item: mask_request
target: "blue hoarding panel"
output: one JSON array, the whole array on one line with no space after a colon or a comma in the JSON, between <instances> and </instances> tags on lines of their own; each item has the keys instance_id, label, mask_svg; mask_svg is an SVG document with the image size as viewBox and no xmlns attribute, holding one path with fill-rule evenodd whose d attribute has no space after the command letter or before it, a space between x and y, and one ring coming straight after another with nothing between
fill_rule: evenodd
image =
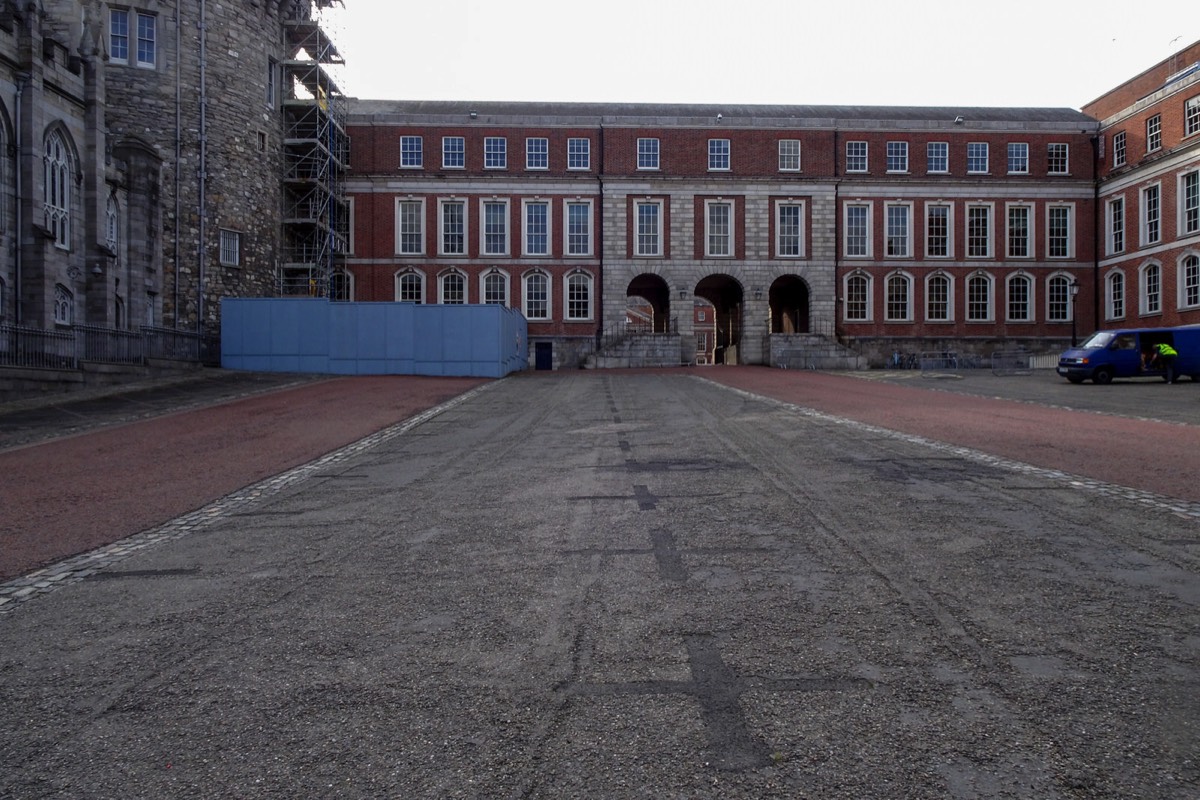
<instances>
[{"instance_id":1,"label":"blue hoarding panel","mask_svg":"<svg viewBox=\"0 0 1200 800\"><path fill-rule=\"evenodd\" d=\"M321 299L300 298L258 299L229 298L222 301L222 364L228 368L279 371L327 372L333 374L408 374L498 377L526 367L528 355L526 319L518 312L500 306L424 305L393 303L334 303Z\"/></svg>"}]
</instances>

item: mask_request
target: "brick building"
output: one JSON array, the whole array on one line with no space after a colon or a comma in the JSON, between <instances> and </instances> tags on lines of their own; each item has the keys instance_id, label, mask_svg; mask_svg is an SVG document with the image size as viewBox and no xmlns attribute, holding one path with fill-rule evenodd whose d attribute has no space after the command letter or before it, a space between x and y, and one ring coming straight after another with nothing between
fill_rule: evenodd
<instances>
[{"instance_id":1,"label":"brick building","mask_svg":"<svg viewBox=\"0 0 1200 800\"><path fill-rule=\"evenodd\" d=\"M1160 327L1200 323L1200 41L1084 106L1082 111L1101 121L1097 159L1099 176L1098 277L1097 309L1101 327Z\"/></svg>"},{"instance_id":2,"label":"brick building","mask_svg":"<svg viewBox=\"0 0 1200 800\"><path fill-rule=\"evenodd\" d=\"M1080 112L1064 109L681 106L357 101L348 117L353 155L347 189L355 210L349 269L356 299L428 302L503 302L522 308L530 322L530 341L550 345L556 367L583 363L606 331L625 324L627 298L642 297L654 310L657 330L679 333L681 342L663 363L692 359L694 298L715 306L718 361L771 364L775 353L819 335L862 346L874 361L895 348L985 350L1011 346L1056 348L1071 337L1072 321L1090 331L1095 319L1072 291L1089 296L1094 276L1095 163L1092 151L1098 123Z\"/></svg>"}]
</instances>

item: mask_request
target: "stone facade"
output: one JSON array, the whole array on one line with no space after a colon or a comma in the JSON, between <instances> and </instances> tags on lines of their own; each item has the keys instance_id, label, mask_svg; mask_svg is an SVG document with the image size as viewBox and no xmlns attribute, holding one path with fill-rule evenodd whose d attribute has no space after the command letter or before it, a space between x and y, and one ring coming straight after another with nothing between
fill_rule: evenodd
<instances>
[{"instance_id":1,"label":"stone facade","mask_svg":"<svg viewBox=\"0 0 1200 800\"><path fill-rule=\"evenodd\" d=\"M288 24L307 19L334 0L139 0L117 6L91 0L51 0L33 4L4 0L0 5L0 135L17 156L0 155L0 232L6 256L0 270L0 322L40 327L81 323L128 330L147 324L215 334L222 296L272 296L278 294L283 244L283 185L287 164L281 108L297 89L283 78L297 48L288 35ZM62 184L47 187L49 159L59 159ZM54 209L50 198L61 195L70 208Z\"/></svg>"}]
</instances>

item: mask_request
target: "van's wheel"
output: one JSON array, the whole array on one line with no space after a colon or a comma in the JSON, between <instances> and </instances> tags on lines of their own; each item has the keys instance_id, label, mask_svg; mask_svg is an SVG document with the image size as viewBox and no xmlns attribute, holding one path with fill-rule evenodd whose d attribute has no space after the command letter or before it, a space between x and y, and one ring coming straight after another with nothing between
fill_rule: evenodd
<instances>
[{"instance_id":1,"label":"van's wheel","mask_svg":"<svg viewBox=\"0 0 1200 800\"><path fill-rule=\"evenodd\" d=\"M1093 375L1093 382L1097 385L1107 385L1111 383L1113 378L1113 371L1109 368L1098 368Z\"/></svg>"}]
</instances>

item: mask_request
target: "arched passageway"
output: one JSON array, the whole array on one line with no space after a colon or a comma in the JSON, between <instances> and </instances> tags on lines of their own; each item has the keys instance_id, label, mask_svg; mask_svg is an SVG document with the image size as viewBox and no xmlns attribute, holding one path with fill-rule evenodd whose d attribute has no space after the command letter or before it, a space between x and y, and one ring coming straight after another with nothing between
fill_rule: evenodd
<instances>
[{"instance_id":1,"label":"arched passageway","mask_svg":"<svg viewBox=\"0 0 1200 800\"><path fill-rule=\"evenodd\" d=\"M770 333L810 333L810 298L807 284L797 276L789 275L778 278L771 286L769 292Z\"/></svg>"},{"instance_id":2,"label":"arched passageway","mask_svg":"<svg viewBox=\"0 0 1200 800\"><path fill-rule=\"evenodd\" d=\"M741 340L743 321L744 290L740 283L729 275L710 275L701 280L695 287L694 294L712 304L715 317L715 340L714 357L715 363L738 363L738 346Z\"/></svg>"},{"instance_id":3,"label":"arched passageway","mask_svg":"<svg viewBox=\"0 0 1200 800\"><path fill-rule=\"evenodd\" d=\"M659 333L670 331L670 290L665 281L657 275L644 273L634 278L627 287L627 308L626 317L628 324L645 328L652 332Z\"/></svg>"}]
</instances>

